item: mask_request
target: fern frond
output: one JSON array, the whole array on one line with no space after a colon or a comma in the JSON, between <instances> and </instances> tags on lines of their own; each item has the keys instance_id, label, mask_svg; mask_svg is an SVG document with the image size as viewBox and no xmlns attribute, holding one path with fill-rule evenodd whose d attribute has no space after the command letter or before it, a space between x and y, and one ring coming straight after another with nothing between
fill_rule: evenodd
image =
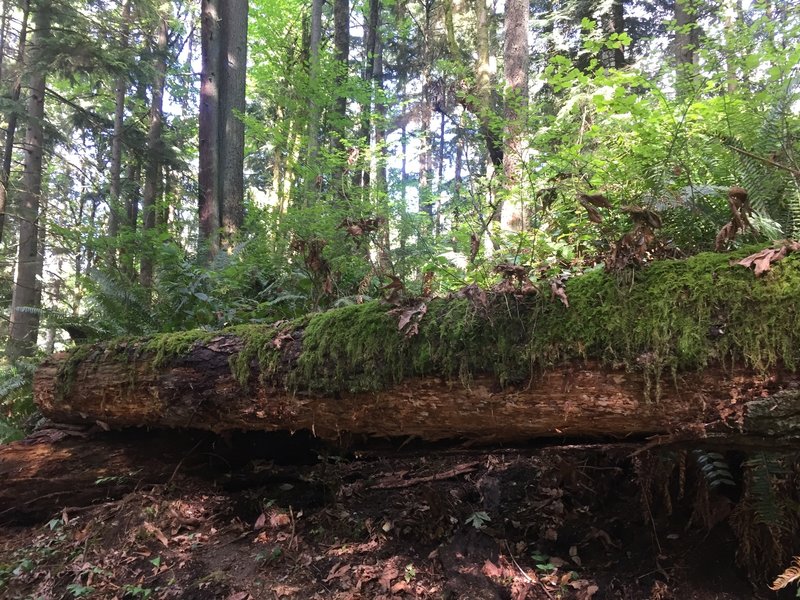
<instances>
[{"instance_id":1,"label":"fern frond","mask_svg":"<svg viewBox=\"0 0 800 600\"><path fill-rule=\"evenodd\" d=\"M777 591L786 587L790 584L799 580L800 580L800 557L795 556L791 565L782 573L781 573L769 587L772 591Z\"/></svg>"},{"instance_id":2,"label":"fern frond","mask_svg":"<svg viewBox=\"0 0 800 600\"><path fill-rule=\"evenodd\" d=\"M789 473L778 456L764 452L760 452L742 464L748 469L750 477L750 491L757 522L767 526L781 528L786 525L784 507L778 498L772 478Z\"/></svg>"},{"instance_id":3,"label":"fern frond","mask_svg":"<svg viewBox=\"0 0 800 600\"><path fill-rule=\"evenodd\" d=\"M710 488L713 489L722 485L735 486L734 479L730 467L722 454L715 452L706 452L700 449L692 451L700 469Z\"/></svg>"}]
</instances>

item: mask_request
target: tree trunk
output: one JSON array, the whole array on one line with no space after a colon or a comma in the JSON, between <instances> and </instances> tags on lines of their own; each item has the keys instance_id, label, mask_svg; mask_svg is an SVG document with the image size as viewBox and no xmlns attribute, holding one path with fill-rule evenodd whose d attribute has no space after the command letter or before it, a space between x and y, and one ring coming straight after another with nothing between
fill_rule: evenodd
<instances>
[{"instance_id":1,"label":"tree trunk","mask_svg":"<svg viewBox=\"0 0 800 600\"><path fill-rule=\"evenodd\" d=\"M226 0L219 5L221 21L221 53L219 63L221 67L219 113L219 140L221 144L219 155L219 175L220 209L223 245L230 248L244 222L244 177L243 172L244 150L244 124L242 117L246 110L245 99L246 83L248 4L247 0Z\"/></svg>"},{"instance_id":2,"label":"tree trunk","mask_svg":"<svg viewBox=\"0 0 800 600\"><path fill-rule=\"evenodd\" d=\"M2 170L0 172L0 243L3 239L8 199L8 185L10 180L14 143L18 118L16 110L12 110L8 117L3 154ZM20 67L23 65L26 52L26 43L30 3L26 0L22 5L23 13L20 28L17 55L17 63ZM13 106L20 101L22 68L12 89L10 100Z\"/></svg>"},{"instance_id":3,"label":"tree trunk","mask_svg":"<svg viewBox=\"0 0 800 600\"><path fill-rule=\"evenodd\" d=\"M380 11L380 0L369 0L364 50L364 64L362 76L363 81L369 82L370 86L369 92L361 106L359 131L356 136L357 143L368 152L371 139L371 126L373 119L373 104L375 96L374 70ZM370 160L360 160L353 177L353 184L362 189L362 196L366 198L369 196L370 173Z\"/></svg>"},{"instance_id":4,"label":"tree trunk","mask_svg":"<svg viewBox=\"0 0 800 600\"><path fill-rule=\"evenodd\" d=\"M58 354L43 364L36 374L35 397L44 415L57 421L79 423L100 422L111 428L139 426L209 430L217 433L236 430L287 431L307 430L325 441L338 441L350 435L373 437L414 437L429 441L461 438L483 443L518 443L537 438L565 438L606 437L644 440L657 434L666 440L726 440L732 444L758 444L760 435L787 442L800 433L800 421L795 416L800 410L797 374L777 371L763 375L744 369L729 370L715 367L663 377L659 399L648 398L647 386L655 384L644 374L582 361L554 367L524 385L499 388L495 377L474 375L468 387L437 377L410 378L381 391L353 393L344 390L335 395L289 392L262 382L263 374L253 364L247 388L239 384L229 364L243 348L243 341L233 334L222 334L192 347L184 355L156 368L155 355L133 345L125 348L122 356L137 357L127 364L119 356L119 347L95 345L89 349L86 361L74 366L68 391L61 391L67 356Z\"/></svg>"},{"instance_id":5,"label":"tree trunk","mask_svg":"<svg viewBox=\"0 0 800 600\"><path fill-rule=\"evenodd\" d=\"M16 277L14 283L10 317L10 328L7 346L7 357L12 362L21 356L31 356L35 351L38 337L39 317L37 300L40 293L37 275L40 263L39 250L39 218L42 183L44 121L45 75L41 61L46 43L50 36L50 19L51 13L49 2L45 0L36 8L35 31L30 50L32 70L28 80L29 96L27 105L28 123L24 149L25 153L22 189L19 200L19 215L20 219Z\"/></svg>"},{"instance_id":6,"label":"tree trunk","mask_svg":"<svg viewBox=\"0 0 800 600\"><path fill-rule=\"evenodd\" d=\"M792 300L800 293L798 258L791 257L760 280L726 255L704 254L682 261L665 261L638 272L635 282L622 285L616 276L594 272L568 281L564 292L570 307L546 295L484 294L474 289L458 297L418 302L403 309L375 302L317 314L302 322L240 327L234 332L187 332L78 347L71 355L57 355L42 364L35 378L35 398L46 417L73 422L100 421L111 427L138 426L183 427L211 430L306 430L332 441L347 433L369 436L414 436L427 440L462 437L480 441L513 442L543 437L680 435L682 439L701 439L720 434L744 442L755 434L782 438L800 434L800 400L800 332Z\"/></svg>"},{"instance_id":7,"label":"tree trunk","mask_svg":"<svg viewBox=\"0 0 800 600\"><path fill-rule=\"evenodd\" d=\"M349 0L334 0L333 6L334 14L334 58L336 63L335 92L336 96L334 113L332 121L334 133L333 148L343 155L345 148L345 139L347 135L347 94L343 88L348 76L349 52ZM337 175L338 180L339 195L344 195L344 164Z\"/></svg>"},{"instance_id":8,"label":"tree trunk","mask_svg":"<svg viewBox=\"0 0 800 600\"><path fill-rule=\"evenodd\" d=\"M306 175L304 181L305 194L303 200L304 205L308 207L314 204L320 187L318 179L322 175L318 165L319 155L319 138L321 130L321 113L320 100L317 96L318 92L309 95L309 112ZM312 0L309 46L309 78L312 91L319 85L320 65L320 48L322 28L322 16L323 0Z\"/></svg>"},{"instance_id":9,"label":"tree trunk","mask_svg":"<svg viewBox=\"0 0 800 600\"><path fill-rule=\"evenodd\" d=\"M612 33L621 34L625 32L624 5L624 0L614 0L611 7L611 23ZM624 55L624 51L622 47L618 47L613 50L613 64L616 69L621 69L626 66L626 60Z\"/></svg>"},{"instance_id":10,"label":"tree trunk","mask_svg":"<svg viewBox=\"0 0 800 600\"><path fill-rule=\"evenodd\" d=\"M219 137L220 53L219 0L203 0L201 10L201 61L202 65L199 116L199 168L198 181L200 190L199 199L199 245L198 252L206 257L208 263L219 251L220 208L219 203Z\"/></svg>"},{"instance_id":11,"label":"tree trunk","mask_svg":"<svg viewBox=\"0 0 800 600\"><path fill-rule=\"evenodd\" d=\"M122 144L126 92L128 84L128 76L118 76L115 85L115 107L113 131L111 150L111 161L109 170L110 184L108 236L113 239L118 235L120 221L123 211L121 200ZM123 6L120 26L119 45L123 51L128 48L131 16L131 0L126 0ZM116 261L116 248L112 247L110 256L112 264Z\"/></svg>"},{"instance_id":12,"label":"tree trunk","mask_svg":"<svg viewBox=\"0 0 800 600\"><path fill-rule=\"evenodd\" d=\"M497 101L493 86L496 75L495 60L491 52L491 33L490 18L486 0L476 0L475 8L476 12L476 45L478 57L476 68L476 96L479 101L479 106L466 106L478 119L481 134L485 141L489 161L498 170L503 163L503 151L502 136L498 130L495 122Z\"/></svg>"},{"instance_id":13,"label":"tree trunk","mask_svg":"<svg viewBox=\"0 0 800 600\"><path fill-rule=\"evenodd\" d=\"M676 30L674 42L676 77L676 93L679 98L689 95L693 88L693 82L695 67L695 52L699 39L699 34L696 13L693 0L675 0L675 14Z\"/></svg>"},{"instance_id":14,"label":"tree trunk","mask_svg":"<svg viewBox=\"0 0 800 600\"><path fill-rule=\"evenodd\" d=\"M150 233L154 232L156 225L156 205L159 197L163 158L163 142L162 138L163 116L163 98L166 75L168 28L166 17L162 16L159 21L154 69L155 76L153 81L148 138L148 155L142 203L143 226L142 231L145 241ZM147 289L153 288L154 259L152 245L146 241L147 246L142 253L140 275L140 284Z\"/></svg>"},{"instance_id":15,"label":"tree trunk","mask_svg":"<svg viewBox=\"0 0 800 600\"><path fill-rule=\"evenodd\" d=\"M506 4L505 25L506 29L504 52L505 96L505 121L503 164L506 183L506 194L501 211L501 226L505 231L520 231L525 229L524 205L520 188L522 177L522 159L524 123L528 97L528 65L529 61L528 38L528 28L530 4L527 0L507 0Z\"/></svg>"}]
</instances>

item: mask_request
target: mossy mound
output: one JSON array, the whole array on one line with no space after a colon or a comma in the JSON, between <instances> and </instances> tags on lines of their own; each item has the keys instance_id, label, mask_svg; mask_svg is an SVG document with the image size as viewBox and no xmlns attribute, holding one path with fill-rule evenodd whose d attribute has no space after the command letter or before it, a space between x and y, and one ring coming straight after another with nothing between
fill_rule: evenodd
<instances>
[{"instance_id":1,"label":"mossy mound","mask_svg":"<svg viewBox=\"0 0 800 600\"><path fill-rule=\"evenodd\" d=\"M388 387L410 376L438 375L468 384L474 374L491 374L503 385L525 382L540 370L570 359L597 359L606 364L640 370L656 383L663 372L704 368L708 364L743 365L763 372L776 368L796 369L800 360L800 257L793 255L774 265L772 270L757 280L751 270L730 263L748 253L744 251L732 254L703 253L685 260L659 261L639 270L616 276L596 270L567 282L568 309L547 292L537 296L488 294L486 304L463 297L431 300L419 324L419 333L410 336L398 329L401 310L380 301L350 306L273 325L245 325L218 332L197 331L161 335L125 345L128 357L132 346L138 347L134 360L147 359L158 369L217 336L229 336L241 342L230 360L231 370L245 388L258 376L271 385L291 390L328 393L373 391ZM79 363L92 357L79 347L63 364L65 381L73 375Z\"/></svg>"},{"instance_id":2,"label":"mossy mound","mask_svg":"<svg viewBox=\"0 0 800 600\"><path fill-rule=\"evenodd\" d=\"M566 287L570 308L546 295L535 297L490 294L486 307L464 298L432 300L415 336L407 337L398 330L398 315L389 314L390 307L377 302L330 311L311 317L303 337L303 350L291 382L293 388L315 391L364 391L381 389L408 376L438 374L468 382L473 373L491 373L503 384L524 382L538 370L569 359L590 358L659 376L663 370L698 369L712 363L739 364L765 371L779 366L795 371L800 357L800 260L794 255L773 266L773 270L757 280L750 270L730 263L748 253L733 254L704 253L685 260L660 261L622 276L595 271L569 281Z\"/></svg>"}]
</instances>

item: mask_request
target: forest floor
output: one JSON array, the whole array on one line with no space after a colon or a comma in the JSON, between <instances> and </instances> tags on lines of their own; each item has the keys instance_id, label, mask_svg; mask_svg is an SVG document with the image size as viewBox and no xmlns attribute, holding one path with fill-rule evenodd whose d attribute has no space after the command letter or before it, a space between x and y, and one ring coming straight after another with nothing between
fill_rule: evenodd
<instances>
[{"instance_id":1,"label":"forest floor","mask_svg":"<svg viewBox=\"0 0 800 600\"><path fill-rule=\"evenodd\" d=\"M57 509L49 518L0 515L0 596L4 598L147 598L344 600L417 599L505 600L604 599L702 600L759 598L735 564L736 540L725 521L725 501L704 507L712 525L700 526L696 517L697 498L680 497L684 484L670 501L670 484L643 493L642 465L632 454L636 447L623 445L481 450L448 446L415 448L413 443L339 454L304 446L303 439L271 441L252 436L189 446L169 477L158 484L137 482L137 471L113 474L96 482L99 489L112 478L131 483L123 494L108 494L91 504ZM141 448L151 444L146 435L142 433Z\"/></svg>"}]
</instances>

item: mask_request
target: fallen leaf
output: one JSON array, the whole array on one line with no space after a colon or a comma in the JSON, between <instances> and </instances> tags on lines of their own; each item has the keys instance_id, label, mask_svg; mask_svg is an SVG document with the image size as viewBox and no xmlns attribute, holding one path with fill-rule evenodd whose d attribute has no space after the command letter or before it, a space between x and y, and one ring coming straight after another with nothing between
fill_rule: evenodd
<instances>
[{"instance_id":1,"label":"fallen leaf","mask_svg":"<svg viewBox=\"0 0 800 600\"><path fill-rule=\"evenodd\" d=\"M584 208L587 211L589 220L594 223L598 224L602 223L602 217L596 208L592 204L585 200L585 196L581 195L579 198L579 202Z\"/></svg>"},{"instance_id":2,"label":"fallen leaf","mask_svg":"<svg viewBox=\"0 0 800 600\"><path fill-rule=\"evenodd\" d=\"M771 265L787 256L793 252L800 251L800 243L796 242L784 241L779 248L767 248L742 259L734 264L743 266L747 268L754 267L754 272L757 278L772 269Z\"/></svg>"},{"instance_id":3,"label":"fallen leaf","mask_svg":"<svg viewBox=\"0 0 800 600\"><path fill-rule=\"evenodd\" d=\"M395 579L399 576L399 569L393 564L389 562L384 569L379 579L380 584L384 590L389 591L391 587L391 581Z\"/></svg>"},{"instance_id":4,"label":"fallen leaf","mask_svg":"<svg viewBox=\"0 0 800 600\"><path fill-rule=\"evenodd\" d=\"M331 569L327 577L323 581L327 583L335 579L343 577L350 569L350 565L340 563L336 563Z\"/></svg>"},{"instance_id":5,"label":"fallen leaf","mask_svg":"<svg viewBox=\"0 0 800 600\"><path fill-rule=\"evenodd\" d=\"M502 568L496 565L491 561L487 559L482 567L482 571L485 576L492 578L498 578L502 576L503 570Z\"/></svg>"},{"instance_id":6,"label":"fallen leaf","mask_svg":"<svg viewBox=\"0 0 800 600\"><path fill-rule=\"evenodd\" d=\"M266 517L265 513L262 512L257 519L255 523L253 528L257 531L265 527L266 521Z\"/></svg>"},{"instance_id":7,"label":"fallen leaf","mask_svg":"<svg viewBox=\"0 0 800 600\"><path fill-rule=\"evenodd\" d=\"M525 600L528 598L528 594L531 588L530 582L517 580L512 585L511 596L512 600Z\"/></svg>"},{"instance_id":8,"label":"fallen leaf","mask_svg":"<svg viewBox=\"0 0 800 600\"><path fill-rule=\"evenodd\" d=\"M569 303L563 282L559 279L553 279L550 283L551 290L553 297L557 297L563 303L565 307L569 308Z\"/></svg>"},{"instance_id":9,"label":"fallen leaf","mask_svg":"<svg viewBox=\"0 0 800 600\"><path fill-rule=\"evenodd\" d=\"M150 523L145 521L143 524L144 529L149 533L155 537L163 546L168 547L169 543L167 538L163 532L158 528Z\"/></svg>"}]
</instances>

